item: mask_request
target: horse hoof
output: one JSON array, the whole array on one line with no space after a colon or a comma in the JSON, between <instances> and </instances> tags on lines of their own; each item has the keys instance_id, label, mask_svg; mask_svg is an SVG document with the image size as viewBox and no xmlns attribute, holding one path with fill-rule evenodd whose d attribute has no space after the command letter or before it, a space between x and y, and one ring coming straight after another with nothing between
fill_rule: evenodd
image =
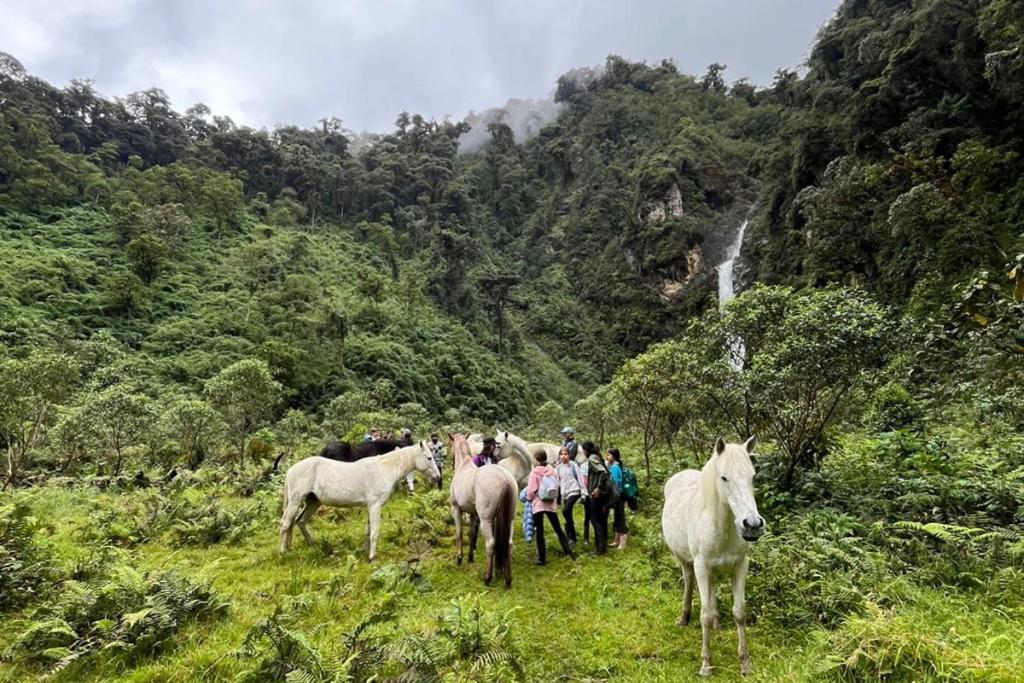
<instances>
[{"instance_id":1,"label":"horse hoof","mask_svg":"<svg viewBox=\"0 0 1024 683\"><path fill-rule=\"evenodd\" d=\"M509 578L504 581L504 585L506 589L511 588L512 584L512 582L511 578Z\"/></svg>"},{"instance_id":2,"label":"horse hoof","mask_svg":"<svg viewBox=\"0 0 1024 683\"><path fill-rule=\"evenodd\" d=\"M676 625L680 627L686 627L690 622L690 614L686 614L677 619Z\"/></svg>"},{"instance_id":3,"label":"horse hoof","mask_svg":"<svg viewBox=\"0 0 1024 683\"><path fill-rule=\"evenodd\" d=\"M458 556L457 559L457 565L460 566L461 566L463 562L463 558L462 556Z\"/></svg>"},{"instance_id":4,"label":"horse hoof","mask_svg":"<svg viewBox=\"0 0 1024 683\"><path fill-rule=\"evenodd\" d=\"M749 661L742 661L740 665L740 673L744 676L751 675L751 666Z\"/></svg>"},{"instance_id":5,"label":"horse hoof","mask_svg":"<svg viewBox=\"0 0 1024 683\"><path fill-rule=\"evenodd\" d=\"M704 678L711 676L713 672L713 667L708 664L704 664L699 671L699 675Z\"/></svg>"},{"instance_id":6,"label":"horse hoof","mask_svg":"<svg viewBox=\"0 0 1024 683\"><path fill-rule=\"evenodd\" d=\"M486 586L490 586L492 580L491 577L484 577L483 581L485 585Z\"/></svg>"}]
</instances>

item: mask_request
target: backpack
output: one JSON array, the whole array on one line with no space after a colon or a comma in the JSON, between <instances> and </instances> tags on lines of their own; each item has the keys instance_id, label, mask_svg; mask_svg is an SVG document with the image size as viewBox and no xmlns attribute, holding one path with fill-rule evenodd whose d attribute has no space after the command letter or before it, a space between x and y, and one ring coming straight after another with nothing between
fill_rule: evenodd
<instances>
[{"instance_id":1,"label":"backpack","mask_svg":"<svg viewBox=\"0 0 1024 683\"><path fill-rule=\"evenodd\" d=\"M554 476L550 475L544 475L539 482L537 496L541 501L548 502L557 500L559 490L558 479Z\"/></svg>"},{"instance_id":2,"label":"backpack","mask_svg":"<svg viewBox=\"0 0 1024 683\"><path fill-rule=\"evenodd\" d=\"M638 485L635 473L629 467L622 467L623 482L622 491L627 498L636 498L638 494Z\"/></svg>"}]
</instances>

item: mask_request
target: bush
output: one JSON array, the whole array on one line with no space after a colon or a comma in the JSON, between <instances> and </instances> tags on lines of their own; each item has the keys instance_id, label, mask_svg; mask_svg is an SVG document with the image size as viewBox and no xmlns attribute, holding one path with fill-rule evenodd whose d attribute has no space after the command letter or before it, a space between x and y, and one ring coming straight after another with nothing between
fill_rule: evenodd
<instances>
[{"instance_id":1,"label":"bush","mask_svg":"<svg viewBox=\"0 0 1024 683\"><path fill-rule=\"evenodd\" d=\"M213 500L189 510L173 523L173 544L178 547L192 545L208 545L223 542L231 544L237 543L248 536L257 520L264 516L265 509L262 503L251 504L234 511L226 510L218 500Z\"/></svg>"},{"instance_id":2,"label":"bush","mask_svg":"<svg viewBox=\"0 0 1024 683\"><path fill-rule=\"evenodd\" d=\"M920 406L903 386L893 383L889 383L880 388L874 395L867 417L868 425L877 431L886 432L912 428L916 426L922 417L922 411Z\"/></svg>"},{"instance_id":3,"label":"bush","mask_svg":"<svg viewBox=\"0 0 1024 683\"><path fill-rule=\"evenodd\" d=\"M162 649L188 621L222 615L227 607L207 585L172 573L145 574L121 564L108 573L109 579L85 583L73 580L65 582L51 600L33 612L4 654L5 659L19 659L55 670L63 669L77 660L106 650L129 662Z\"/></svg>"},{"instance_id":4,"label":"bush","mask_svg":"<svg viewBox=\"0 0 1024 683\"><path fill-rule=\"evenodd\" d=\"M32 600L47 582L52 570L43 557L43 553L36 540L36 533L39 527L37 520L31 516L31 509L25 504L20 502L12 505L0 506L0 613L22 606Z\"/></svg>"}]
</instances>

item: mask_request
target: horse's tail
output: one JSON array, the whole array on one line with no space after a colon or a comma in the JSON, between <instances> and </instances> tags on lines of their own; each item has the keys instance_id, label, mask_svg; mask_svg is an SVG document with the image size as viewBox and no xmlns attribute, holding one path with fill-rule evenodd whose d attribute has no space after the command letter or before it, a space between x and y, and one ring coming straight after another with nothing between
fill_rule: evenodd
<instances>
[{"instance_id":1,"label":"horse's tail","mask_svg":"<svg viewBox=\"0 0 1024 683\"><path fill-rule=\"evenodd\" d=\"M274 473L278 472L279 465L282 460L285 456L285 452L283 450L277 457L274 461L272 471Z\"/></svg>"},{"instance_id":2,"label":"horse's tail","mask_svg":"<svg viewBox=\"0 0 1024 683\"><path fill-rule=\"evenodd\" d=\"M494 556L495 570L507 575L510 570L511 557L510 547L512 527L516 512L516 503L517 495L513 484L506 479L499 497L499 504L494 520Z\"/></svg>"}]
</instances>

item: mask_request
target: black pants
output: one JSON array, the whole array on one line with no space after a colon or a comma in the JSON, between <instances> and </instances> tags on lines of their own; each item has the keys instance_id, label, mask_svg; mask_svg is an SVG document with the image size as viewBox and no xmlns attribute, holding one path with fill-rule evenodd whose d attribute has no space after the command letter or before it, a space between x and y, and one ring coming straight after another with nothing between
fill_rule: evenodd
<instances>
[{"instance_id":1,"label":"black pants","mask_svg":"<svg viewBox=\"0 0 1024 683\"><path fill-rule=\"evenodd\" d=\"M609 509L604 501L595 500L591 497L590 501L591 511L591 522L594 532L595 548L596 554L603 554L607 553L608 536L608 521Z\"/></svg>"},{"instance_id":2,"label":"black pants","mask_svg":"<svg viewBox=\"0 0 1024 683\"><path fill-rule=\"evenodd\" d=\"M576 543L578 539L573 514L574 505L581 500L581 495L571 495L565 501L562 510L562 515L565 522L565 527L566 535L572 543Z\"/></svg>"},{"instance_id":3,"label":"black pants","mask_svg":"<svg viewBox=\"0 0 1024 683\"><path fill-rule=\"evenodd\" d=\"M583 499L582 504L584 512L583 533L584 542L589 542L590 532L592 525L592 500L590 497Z\"/></svg>"},{"instance_id":4,"label":"black pants","mask_svg":"<svg viewBox=\"0 0 1024 683\"><path fill-rule=\"evenodd\" d=\"M568 541L561 527L557 514L549 511L533 512L534 530L534 535L536 540L538 553L538 561L542 563L546 562L546 546L544 536L544 518L547 517L562 547L563 552L567 555L571 554L571 550L569 546Z\"/></svg>"},{"instance_id":5,"label":"black pants","mask_svg":"<svg viewBox=\"0 0 1024 683\"><path fill-rule=\"evenodd\" d=\"M624 497L620 497L619 501L614 506L613 528L616 534L628 534L628 530L625 515L625 507L626 503Z\"/></svg>"}]
</instances>

